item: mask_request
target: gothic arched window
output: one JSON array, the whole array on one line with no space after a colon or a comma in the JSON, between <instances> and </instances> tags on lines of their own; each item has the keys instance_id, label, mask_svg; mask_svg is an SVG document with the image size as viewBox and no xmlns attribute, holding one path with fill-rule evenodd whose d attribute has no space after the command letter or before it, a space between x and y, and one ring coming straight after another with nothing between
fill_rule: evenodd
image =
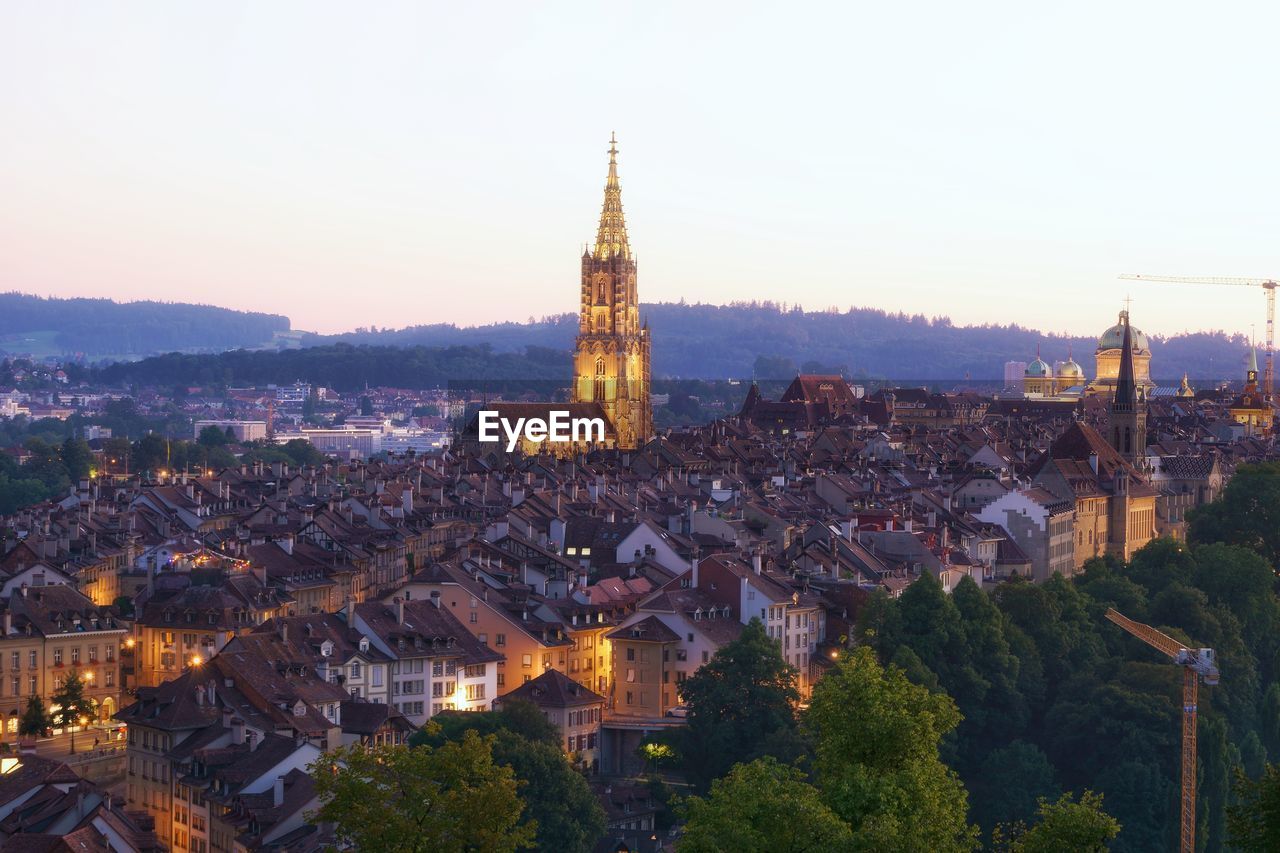
<instances>
[{"instance_id":1,"label":"gothic arched window","mask_svg":"<svg viewBox=\"0 0 1280 853\"><path fill-rule=\"evenodd\" d=\"M595 365L595 383L594 400L597 402L603 402L605 398L605 362L603 358L597 358Z\"/></svg>"}]
</instances>

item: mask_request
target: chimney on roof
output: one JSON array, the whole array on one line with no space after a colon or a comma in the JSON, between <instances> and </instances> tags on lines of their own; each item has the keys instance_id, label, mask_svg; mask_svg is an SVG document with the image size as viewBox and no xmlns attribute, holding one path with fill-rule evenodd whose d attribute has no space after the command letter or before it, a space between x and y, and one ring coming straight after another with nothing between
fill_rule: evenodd
<instances>
[{"instance_id":1,"label":"chimney on roof","mask_svg":"<svg viewBox=\"0 0 1280 853\"><path fill-rule=\"evenodd\" d=\"M752 566L754 573L758 575L762 574L763 564L763 555L761 546L757 545L752 548Z\"/></svg>"},{"instance_id":2,"label":"chimney on roof","mask_svg":"<svg viewBox=\"0 0 1280 853\"><path fill-rule=\"evenodd\" d=\"M284 642L288 642L288 626L285 620L281 619L279 623L279 633L280 639Z\"/></svg>"},{"instance_id":3,"label":"chimney on roof","mask_svg":"<svg viewBox=\"0 0 1280 853\"><path fill-rule=\"evenodd\" d=\"M395 606L396 604L397 622L399 624L404 624L404 612L405 600L398 596L394 598Z\"/></svg>"},{"instance_id":4,"label":"chimney on roof","mask_svg":"<svg viewBox=\"0 0 1280 853\"><path fill-rule=\"evenodd\" d=\"M699 574L700 548L695 544L691 551L691 588L699 588Z\"/></svg>"},{"instance_id":5,"label":"chimney on roof","mask_svg":"<svg viewBox=\"0 0 1280 853\"><path fill-rule=\"evenodd\" d=\"M285 781L283 776L276 776L273 788L273 806L277 808L283 806Z\"/></svg>"},{"instance_id":6,"label":"chimney on roof","mask_svg":"<svg viewBox=\"0 0 1280 853\"><path fill-rule=\"evenodd\" d=\"M438 610L441 606L441 595L439 591L433 591L429 594L430 601Z\"/></svg>"},{"instance_id":7,"label":"chimney on roof","mask_svg":"<svg viewBox=\"0 0 1280 853\"><path fill-rule=\"evenodd\" d=\"M233 716L231 720L231 744L236 745L241 744L245 742L245 722L240 716Z\"/></svg>"}]
</instances>

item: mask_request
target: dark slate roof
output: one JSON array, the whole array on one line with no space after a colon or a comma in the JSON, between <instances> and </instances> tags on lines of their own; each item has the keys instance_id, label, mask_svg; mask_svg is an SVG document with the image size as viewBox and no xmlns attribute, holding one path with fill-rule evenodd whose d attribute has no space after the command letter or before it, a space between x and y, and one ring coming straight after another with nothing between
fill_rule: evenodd
<instances>
[{"instance_id":1,"label":"dark slate roof","mask_svg":"<svg viewBox=\"0 0 1280 853\"><path fill-rule=\"evenodd\" d=\"M649 616L644 619L633 624L613 630L606 635L610 640L636 640L654 642L678 642L681 637L655 616Z\"/></svg>"},{"instance_id":2,"label":"dark slate roof","mask_svg":"<svg viewBox=\"0 0 1280 853\"><path fill-rule=\"evenodd\" d=\"M523 699L541 707L549 707L562 708L603 703L606 699L555 669L549 669L536 678L503 695L500 701L507 701L511 699Z\"/></svg>"},{"instance_id":3,"label":"dark slate roof","mask_svg":"<svg viewBox=\"0 0 1280 853\"><path fill-rule=\"evenodd\" d=\"M372 735L389 722L396 727L402 725L408 731L415 727L398 711L391 705L366 701L346 700L341 703L342 731L363 735Z\"/></svg>"}]
</instances>

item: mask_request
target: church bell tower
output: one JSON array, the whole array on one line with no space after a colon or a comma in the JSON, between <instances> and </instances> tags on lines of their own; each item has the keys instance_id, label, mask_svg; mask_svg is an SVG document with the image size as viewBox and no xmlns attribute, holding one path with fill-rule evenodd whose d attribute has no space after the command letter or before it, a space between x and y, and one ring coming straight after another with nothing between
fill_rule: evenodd
<instances>
[{"instance_id":1,"label":"church bell tower","mask_svg":"<svg viewBox=\"0 0 1280 853\"><path fill-rule=\"evenodd\" d=\"M1111 444L1122 457L1140 471L1145 464L1146 418L1146 401L1135 379L1132 333L1127 309L1121 315L1123 326L1122 351L1114 394L1109 411L1109 428Z\"/></svg>"},{"instance_id":2,"label":"church bell tower","mask_svg":"<svg viewBox=\"0 0 1280 853\"><path fill-rule=\"evenodd\" d=\"M611 141L603 207L594 246L582 254L580 316L574 361L573 402L598 403L609 418L619 449L633 449L646 443L653 433L650 403L650 336L648 326L640 322L637 289L637 263L631 251L624 219L616 158L616 136Z\"/></svg>"}]
</instances>

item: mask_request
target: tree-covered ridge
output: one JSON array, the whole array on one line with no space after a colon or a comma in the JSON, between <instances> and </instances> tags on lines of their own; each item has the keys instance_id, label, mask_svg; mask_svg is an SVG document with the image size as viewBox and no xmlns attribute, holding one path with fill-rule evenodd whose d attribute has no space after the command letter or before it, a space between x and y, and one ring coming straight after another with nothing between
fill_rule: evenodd
<instances>
[{"instance_id":1,"label":"tree-covered ridge","mask_svg":"<svg viewBox=\"0 0 1280 853\"><path fill-rule=\"evenodd\" d=\"M120 303L110 299L70 298L47 298L14 292L0 293L0 352L31 353L39 355L72 354L127 356L178 350L212 350L263 345L270 342L275 332L290 330L289 318L279 315L240 311L208 305L150 301Z\"/></svg>"},{"instance_id":2,"label":"tree-covered ridge","mask_svg":"<svg viewBox=\"0 0 1280 853\"><path fill-rule=\"evenodd\" d=\"M789 378L808 361L844 370L847 374L902 379L1001 379L1006 360L1031 361L1039 344L1047 360L1066 359L1069 348L1091 376L1097 337L1048 334L1014 324L954 325L948 318L892 313L869 307L812 311L776 303L692 304L682 303L645 303L640 308L653 333L653 375L689 378L745 378L756 372L763 378ZM472 346L486 343L499 352L517 352L528 346L570 350L579 326L576 315L563 314L520 323L505 322L473 327L436 324L395 329L361 329L333 336L307 336L306 342L407 346ZM1172 382L1187 373L1193 378L1235 378L1242 375L1246 340L1239 336L1198 332L1165 337L1150 335L1154 377ZM1116 315L1103 312L1097 318L1097 335L1114 323ZM1135 315L1135 325L1142 327L1140 315Z\"/></svg>"},{"instance_id":3,"label":"tree-covered ridge","mask_svg":"<svg viewBox=\"0 0 1280 853\"><path fill-rule=\"evenodd\" d=\"M185 385L218 386L289 384L300 380L348 392L368 386L385 386L410 389L443 388L453 383L472 383L482 380L548 380L551 384L543 392L562 385L567 388L572 369L568 353L531 347L521 354L494 352L488 345L436 347L355 346L343 343L276 352L238 350L216 354L194 355L171 353L130 363L118 363L90 373L94 380L113 385Z\"/></svg>"}]
</instances>

